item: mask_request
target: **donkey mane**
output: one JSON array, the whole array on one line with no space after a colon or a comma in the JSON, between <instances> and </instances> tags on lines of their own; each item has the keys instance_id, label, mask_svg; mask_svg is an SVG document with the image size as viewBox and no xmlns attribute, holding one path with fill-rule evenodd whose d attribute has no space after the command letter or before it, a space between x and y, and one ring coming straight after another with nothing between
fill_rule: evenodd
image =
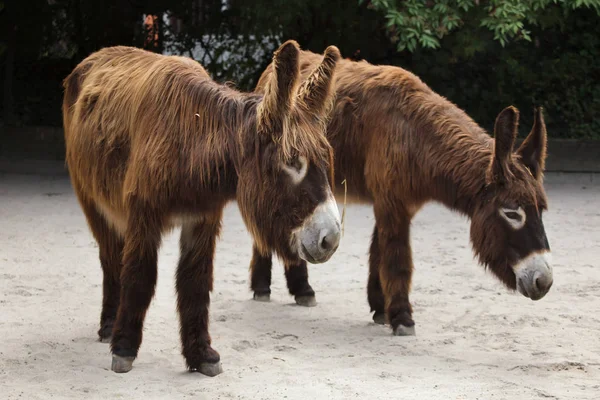
<instances>
[{"instance_id":1,"label":"donkey mane","mask_svg":"<svg viewBox=\"0 0 600 400\"><path fill-rule=\"evenodd\" d=\"M159 141L166 136L176 137L177 147L169 150L178 152L185 148L193 149L186 158L180 158L179 168L200 179L201 184L211 182L213 178L219 179L219 174L213 175L216 171L227 168L230 162L235 163L248 152L254 152L254 147L250 146L252 132L260 134L260 120L253 126L263 95L254 93L242 93L229 86L215 83L200 64L190 59L177 56L161 56L138 49L120 46L101 50L84 61L65 81L66 94L65 103L72 107L79 97L79 111L87 120L91 119L95 122L86 126L94 126L99 136L108 129L121 133L104 139L123 138L121 143L108 143L105 148L108 153L130 141L141 140L145 137ZM302 154L315 161L332 151L322 131L306 128L311 124L301 124L291 130L290 140L282 140L281 146L283 155ZM154 155L157 163L171 155L166 153ZM303 113L294 115L296 119L309 118ZM148 143L148 148L165 148L152 143ZM124 132L134 132L129 139Z\"/></svg>"},{"instance_id":2,"label":"donkey mane","mask_svg":"<svg viewBox=\"0 0 600 400\"><path fill-rule=\"evenodd\" d=\"M499 183L492 168L494 150L498 143L460 108L445 98L427 88L426 90L408 91L406 96L399 96L398 106L409 118L412 123L415 137L422 137L428 130L432 135L432 141L425 146L420 146L415 143L415 151L420 154L419 159L423 161L420 173L426 175L434 184L447 179L452 186L440 185L442 189L448 191L440 196L453 209L465 214L471 214L475 205L473 200L481 200L481 196L494 185ZM524 184L523 176L531 172L519 162L520 156L513 152L511 159L502 161L503 180L502 184L513 186L514 190L534 199L536 208L544 196L536 191L536 187ZM402 129L402 125L397 125L395 129ZM517 119L518 111L513 109Z\"/></svg>"}]
</instances>

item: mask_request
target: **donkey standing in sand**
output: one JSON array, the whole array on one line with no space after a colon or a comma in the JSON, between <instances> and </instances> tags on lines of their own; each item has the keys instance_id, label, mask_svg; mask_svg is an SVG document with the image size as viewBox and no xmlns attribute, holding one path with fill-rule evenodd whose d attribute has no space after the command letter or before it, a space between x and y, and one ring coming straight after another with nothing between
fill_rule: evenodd
<instances>
[{"instance_id":1,"label":"donkey standing in sand","mask_svg":"<svg viewBox=\"0 0 600 400\"><path fill-rule=\"evenodd\" d=\"M164 56L128 47L105 48L84 59L65 80L65 96L63 106L67 161L73 186L90 228L98 243L103 274L103 302L99 334L101 341L111 341L113 372L128 372L141 344L144 317L154 293L157 276L157 255L162 233L178 224L182 225L180 244L181 252L176 278L182 349L188 368L212 376L221 372L220 355L212 348L208 328L210 295L213 285L213 259L224 206L231 200L237 200L244 221L262 254L273 251L290 263L300 258L316 264L327 261L338 247L340 235L340 217L331 189L333 171L332 150L325 137L325 120L332 102L332 81L339 55L335 47L328 48L323 59L303 85L299 87L299 47L291 40L280 47L273 57L273 74L268 80L263 94L243 94L212 81L202 67L191 59Z\"/></svg>"},{"instance_id":2,"label":"donkey standing in sand","mask_svg":"<svg viewBox=\"0 0 600 400\"><path fill-rule=\"evenodd\" d=\"M508 287L534 300L542 298L554 283L549 259L550 251L542 221L542 212L548 207L542 180L546 151L546 129L541 108L536 110L532 131L518 150L514 151L519 115L515 108L507 107L496 119L493 139L458 107L434 92L417 77L402 68L341 60L338 67L335 89L337 95L327 134L334 151L336 182L346 181L348 193L356 200L373 204L376 223L372 238L369 261L368 298L374 321L382 324L389 321L395 335L413 335L415 331L409 296L413 266L409 236L411 219L426 202L437 201L471 218L471 242L480 262L488 268ZM269 301L271 279L271 255L255 245L251 267L251 286L256 300ZM299 260L296 264L285 260L285 273L289 291L300 305L316 305L313 290L308 282L306 262ZM300 58L303 79L322 60L321 56L303 50ZM261 76L256 91L264 92L273 73L273 64Z\"/></svg>"}]
</instances>

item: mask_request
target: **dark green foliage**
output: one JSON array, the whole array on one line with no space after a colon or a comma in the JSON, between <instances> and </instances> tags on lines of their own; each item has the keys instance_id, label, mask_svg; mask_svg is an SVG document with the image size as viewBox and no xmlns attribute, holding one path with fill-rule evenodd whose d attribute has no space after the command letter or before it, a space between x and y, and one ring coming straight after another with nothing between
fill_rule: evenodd
<instances>
[{"instance_id":1,"label":"dark green foliage","mask_svg":"<svg viewBox=\"0 0 600 400\"><path fill-rule=\"evenodd\" d=\"M406 50L413 51L419 48L435 49L440 47L440 40L454 31L461 29L466 25L473 34L486 30L493 33L493 39L498 41L503 46L512 41L519 40L531 41L531 28L546 23L547 10L560 10L565 17L573 10L586 9L596 13L600 12L600 0L435 0L431 1L415 0L357 0L361 4L365 3L385 15L387 27L393 42L397 43L398 51Z\"/></svg>"},{"instance_id":2,"label":"dark green foliage","mask_svg":"<svg viewBox=\"0 0 600 400\"><path fill-rule=\"evenodd\" d=\"M492 128L496 113L511 103L521 110L521 136L532 126L533 106L544 105L549 134L554 137L600 138L600 123L595 117L600 111L600 66L597 61L600 54L600 19L596 13L583 10L579 10L544 29L539 26L531 30L531 41L516 41L503 46L488 35L481 35L475 40L465 37L460 33L444 38L441 43L441 49L434 52L418 50L413 54L411 69L437 91L467 110L472 117L488 129Z\"/></svg>"}]
</instances>

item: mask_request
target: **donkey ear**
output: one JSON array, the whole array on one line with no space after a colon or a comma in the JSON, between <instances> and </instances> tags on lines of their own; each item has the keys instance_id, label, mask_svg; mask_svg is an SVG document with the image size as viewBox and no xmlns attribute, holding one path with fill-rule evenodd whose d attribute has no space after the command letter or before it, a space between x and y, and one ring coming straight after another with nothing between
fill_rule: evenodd
<instances>
[{"instance_id":1,"label":"donkey ear","mask_svg":"<svg viewBox=\"0 0 600 400\"><path fill-rule=\"evenodd\" d=\"M520 156L522 161L536 179L540 180L544 171L547 147L547 133L543 115L543 111L542 106L534 110L534 123L531 131L523 143L522 143L517 152Z\"/></svg>"},{"instance_id":2,"label":"donkey ear","mask_svg":"<svg viewBox=\"0 0 600 400\"><path fill-rule=\"evenodd\" d=\"M263 100L258 113L259 124L264 126L273 130L282 130L283 121L289 113L293 105L299 76L299 47L296 41L289 40L282 44L274 54L272 64L274 73L270 75L265 87Z\"/></svg>"},{"instance_id":3,"label":"donkey ear","mask_svg":"<svg viewBox=\"0 0 600 400\"><path fill-rule=\"evenodd\" d=\"M508 162L513 152L514 144L517 135L519 115L518 110L511 106L504 109L498 116L495 122L494 133L495 140L494 143L494 148L491 166L491 171L495 179L502 179L507 178L510 173L508 169Z\"/></svg>"},{"instance_id":4,"label":"donkey ear","mask_svg":"<svg viewBox=\"0 0 600 400\"><path fill-rule=\"evenodd\" d=\"M299 90L298 98L300 102L306 106L306 109L319 115L323 114L330 104L332 99L332 87L334 75L337 63L341 57L339 49L334 46L329 46L325 51L323 60L319 66L315 69L303 84Z\"/></svg>"}]
</instances>

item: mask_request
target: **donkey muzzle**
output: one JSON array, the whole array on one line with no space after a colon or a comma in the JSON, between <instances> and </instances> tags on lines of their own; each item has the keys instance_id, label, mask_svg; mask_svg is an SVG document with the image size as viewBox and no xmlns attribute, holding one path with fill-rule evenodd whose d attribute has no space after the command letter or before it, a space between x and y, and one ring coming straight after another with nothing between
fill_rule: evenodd
<instances>
[{"instance_id":1,"label":"donkey muzzle","mask_svg":"<svg viewBox=\"0 0 600 400\"><path fill-rule=\"evenodd\" d=\"M553 283L553 273L550 261L550 252L548 251L534 253L523 259L513 267L517 281L517 289L523 295L533 300L538 300L544 297L550 289Z\"/></svg>"},{"instance_id":2,"label":"donkey muzzle","mask_svg":"<svg viewBox=\"0 0 600 400\"><path fill-rule=\"evenodd\" d=\"M327 200L316 207L313 213L307 218L302 226L295 232L294 236L297 242L298 255L308 262L313 264L326 262L335 252L339 245L341 234L341 225L339 211L337 205L332 195Z\"/></svg>"}]
</instances>

